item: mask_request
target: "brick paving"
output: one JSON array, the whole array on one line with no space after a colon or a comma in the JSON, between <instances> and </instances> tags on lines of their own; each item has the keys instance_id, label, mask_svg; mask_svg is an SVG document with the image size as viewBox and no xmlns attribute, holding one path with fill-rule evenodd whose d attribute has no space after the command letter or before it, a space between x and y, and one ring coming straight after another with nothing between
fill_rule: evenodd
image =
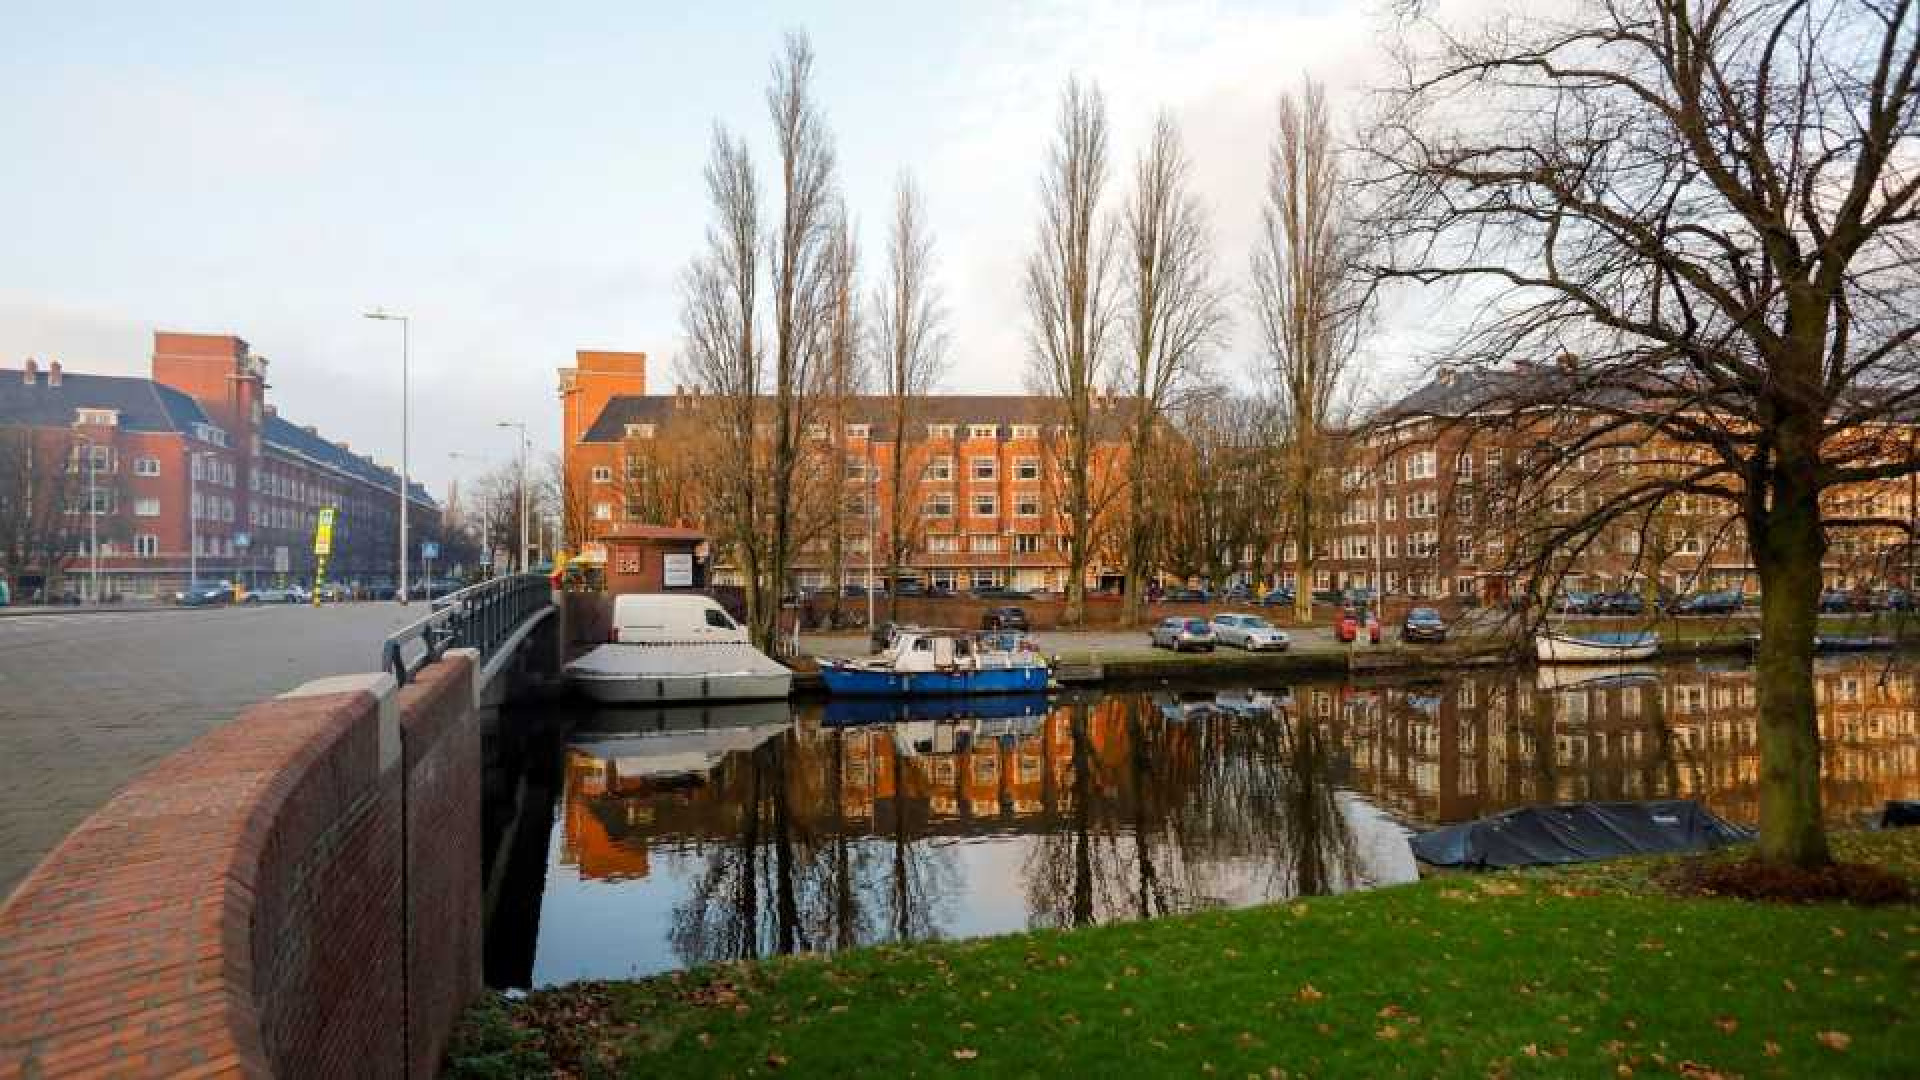
<instances>
[{"instance_id":1,"label":"brick paving","mask_svg":"<svg viewBox=\"0 0 1920 1080\"><path fill-rule=\"evenodd\" d=\"M368 604L244 607L182 612L23 615L0 619L0 899L4 897L63 836L141 771L249 706L319 676L377 670L379 642L390 629L425 615L425 605Z\"/></svg>"}]
</instances>

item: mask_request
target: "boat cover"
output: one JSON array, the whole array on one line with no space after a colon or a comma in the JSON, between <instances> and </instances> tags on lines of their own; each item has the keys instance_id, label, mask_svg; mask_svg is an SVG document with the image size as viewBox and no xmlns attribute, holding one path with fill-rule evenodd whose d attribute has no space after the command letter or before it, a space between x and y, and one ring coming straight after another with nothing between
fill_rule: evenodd
<instances>
[{"instance_id":1,"label":"boat cover","mask_svg":"<svg viewBox=\"0 0 1920 1080\"><path fill-rule=\"evenodd\" d=\"M709 643L643 644L617 643L595 648L567 666L567 671L592 676L613 677L659 678L743 675L790 675L790 671L746 643Z\"/></svg>"},{"instance_id":2,"label":"boat cover","mask_svg":"<svg viewBox=\"0 0 1920 1080\"><path fill-rule=\"evenodd\" d=\"M1895 827L1920 826L1920 800L1889 800L1884 804L1881 822L1881 827Z\"/></svg>"},{"instance_id":3,"label":"boat cover","mask_svg":"<svg viewBox=\"0 0 1920 1080\"><path fill-rule=\"evenodd\" d=\"M1705 851L1752 839L1752 831L1720 819L1695 800L1662 800L1642 802L1581 803L1521 808L1416 835L1409 842L1417 858L1434 866L1492 868L1575 863L1620 856Z\"/></svg>"}]
</instances>

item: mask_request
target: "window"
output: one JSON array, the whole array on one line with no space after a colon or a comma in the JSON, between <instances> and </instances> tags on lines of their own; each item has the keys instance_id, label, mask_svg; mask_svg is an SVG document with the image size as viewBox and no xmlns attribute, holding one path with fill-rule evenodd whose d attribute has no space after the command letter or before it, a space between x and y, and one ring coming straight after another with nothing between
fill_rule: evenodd
<instances>
[{"instance_id":1,"label":"window","mask_svg":"<svg viewBox=\"0 0 1920 1080\"><path fill-rule=\"evenodd\" d=\"M998 426L993 424L973 424L968 426L968 438L973 439L992 439L998 437Z\"/></svg>"},{"instance_id":2,"label":"window","mask_svg":"<svg viewBox=\"0 0 1920 1080\"><path fill-rule=\"evenodd\" d=\"M930 459L926 468L926 479L933 481L951 481L953 474L953 460L951 456L942 455Z\"/></svg>"},{"instance_id":3,"label":"window","mask_svg":"<svg viewBox=\"0 0 1920 1080\"><path fill-rule=\"evenodd\" d=\"M1387 558L1397 558L1399 554L1398 534L1389 534L1384 537L1385 543L1384 551Z\"/></svg>"},{"instance_id":4,"label":"window","mask_svg":"<svg viewBox=\"0 0 1920 1080\"><path fill-rule=\"evenodd\" d=\"M139 457L134 464L134 473L138 476L152 477L161 475L159 459L152 457Z\"/></svg>"},{"instance_id":5,"label":"window","mask_svg":"<svg viewBox=\"0 0 1920 1080\"><path fill-rule=\"evenodd\" d=\"M984 534L977 534L969 536L969 551L978 554L995 553L1000 550L999 539L998 535Z\"/></svg>"},{"instance_id":6,"label":"window","mask_svg":"<svg viewBox=\"0 0 1920 1080\"><path fill-rule=\"evenodd\" d=\"M624 425L625 438L652 439L656 428L650 423L635 423Z\"/></svg>"},{"instance_id":7,"label":"window","mask_svg":"<svg viewBox=\"0 0 1920 1080\"><path fill-rule=\"evenodd\" d=\"M813 423L806 426L806 438L813 441L825 441L828 437L828 425Z\"/></svg>"},{"instance_id":8,"label":"window","mask_svg":"<svg viewBox=\"0 0 1920 1080\"><path fill-rule=\"evenodd\" d=\"M1015 463L1015 480L1020 481L1037 481L1040 476L1040 464L1038 458L1018 458Z\"/></svg>"},{"instance_id":9,"label":"window","mask_svg":"<svg viewBox=\"0 0 1920 1080\"><path fill-rule=\"evenodd\" d=\"M994 480L997 475L997 462L995 458L989 457L973 457L971 461L971 467L970 474L973 480Z\"/></svg>"},{"instance_id":10,"label":"window","mask_svg":"<svg viewBox=\"0 0 1920 1080\"><path fill-rule=\"evenodd\" d=\"M158 517L160 513L160 500L155 497L142 497L135 500L134 512L136 517Z\"/></svg>"},{"instance_id":11,"label":"window","mask_svg":"<svg viewBox=\"0 0 1920 1080\"><path fill-rule=\"evenodd\" d=\"M1035 554L1041 551L1041 537L1033 534L1021 534L1013 537L1012 550L1018 554Z\"/></svg>"},{"instance_id":12,"label":"window","mask_svg":"<svg viewBox=\"0 0 1920 1080\"><path fill-rule=\"evenodd\" d=\"M608 483L612 481L612 469L608 466L593 466L591 473L591 478L594 483Z\"/></svg>"},{"instance_id":13,"label":"window","mask_svg":"<svg viewBox=\"0 0 1920 1080\"><path fill-rule=\"evenodd\" d=\"M928 498L926 504L926 513L929 518L951 518L954 513L954 496L949 493L931 493Z\"/></svg>"},{"instance_id":14,"label":"window","mask_svg":"<svg viewBox=\"0 0 1920 1080\"><path fill-rule=\"evenodd\" d=\"M1425 450L1410 454L1406 461L1406 480L1432 479L1435 474L1435 451Z\"/></svg>"},{"instance_id":15,"label":"window","mask_svg":"<svg viewBox=\"0 0 1920 1080\"><path fill-rule=\"evenodd\" d=\"M1474 511L1473 496L1471 492L1463 491L1456 493L1454 504L1455 515L1461 520L1468 521L1472 519Z\"/></svg>"},{"instance_id":16,"label":"window","mask_svg":"<svg viewBox=\"0 0 1920 1080\"><path fill-rule=\"evenodd\" d=\"M192 496L191 513L192 518L197 520L203 517L204 502L203 498L199 493L195 492Z\"/></svg>"},{"instance_id":17,"label":"window","mask_svg":"<svg viewBox=\"0 0 1920 1080\"><path fill-rule=\"evenodd\" d=\"M107 426L117 426L118 414L115 409L79 408L76 412L78 425Z\"/></svg>"},{"instance_id":18,"label":"window","mask_svg":"<svg viewBox=\"0 0 1920 1080\"><path fill-rule=\"evenodd\" d=\"M1405 498L1405 516L1409 519L1435 517L1437 512L1437 497L1432 491L1410 492Z\"/></svg>"},{"instance_id":19,"label":"window","mask_svg":"<svg viewBox=\"0 0 1920 1080\"><path fill-rule=\"evenodd\" d=\"M232 462L225 462L223 469L223 480L224 486L230 487L234 487L236 483L236 475L234 466Z\"/></svg>"},{"instance_id":20,"label":"window","mask_svg":"<svg viewBox=\"0 0 1920 1080\"><path fill-rule=\"evenodd\" d=\"M1035 494L1028 493L1016 495L1015 510L1015 516L1023 518L1037 518L1040 514L1040 497Z\"/></svg>"},{"instance_id":21,"label":"window","mask_svg":"<svg viewBox=\"0 0 1920 1080\"><path fill-rule=\"evenodd\" d=\"M999 588L1002 582L1001 572L994 570L973 570L970 576L971 587L977 590Z\"/></svg>"},{"instance_id":22,"label":"window","mask_svg":"<svg viewBox=\"0 0 1920 1080\"><path fill-rule=\"evenodd\" d=\"M1397 520L1397 500L1390 497L1385 500L1383 505L1384 515L1384 521L1391 522Z\"/></svg>"},{"instance_id":23,"label":"window","mask_svg":"<svg viewBox=\"0 0 1920 1080\"><path fill-rule=\"evenodd\" d=\"M870 434L870 424L851 424L846 426L846 434L849 439L868 439Z\"/></svg>"},{"instance_id":24,"label":"window","mask_svg":"<svg viewBox=\"0 0 1920 1080\"><path fill-rule=\"evenodd\" d=\"M990 493L978 493L972 496L971 508L973 516L991 517L997 515L997 496Z\"/></svg>"},{"instance_id":25,"label":"window","mask_svg":"<svg viewBox=\"0 0 1920 1080\"><path fill-rule=\"evenodd\" d=\"M1474 595L1475 590L1474 579L1469 576L1456 577L1454 584L1455 596L1468 597ZM1462 693L1467 693L1466 688L1472 686L1471 682L1462 682ZM1469 701L1462 704L1471 704Z\"/></svg>"},{"instance_id":26,"label":"window","mask_svg":"<svg viewBox=\"0 0 1920 1080\"><path fill-rule=\"evenodd\" d=\"M611 503L605 502L595 503L594 510L594 516L595 520L608 521L613 519L613 508Z\"/></svg>"},{"instance_id":27,"label":"window","mask_svg":"<svg viewBox=\"0 0 1920 1080\"><path fill-rule=\"evenodd\" d=\"M1474 539L1469 535L1456 536L1456 554L1462 560L1472 560L1474 551Z\"/></svg>"},{"instance_id":28,"label":"window","mask_svg":"<svg viewBox=\"0 0 1920 1080\"><path fill-rule=\"evenodd\" d=\"M1457 479L1463 481L1469 481L1473 478L1474 470L1474 458L1471 451L1462 451L1457 456L1455 466L1455 474Z\"/></svg>"},{"instance_id":29,"label":"window","mask_svg":"<svg viewBox=\"0 0 1920 1080\"><path fill-rule=\"evenodd\" d=\"M730 630L738 628L724 611L710 608L704 612L706 624L711 627Z\"/></svg>"},{"instance_id":30,"label":"window","mask_svg":"<svg viewBox=\"0 0 1920 1080\"><path fill-rule=\"evenodd\" d=\"M1031 424L1014 424L1011 430L1011 438L1018 440L1031 440L1039 438L1039 426Z\"/></svg>"},{"instance_id":31,"label":"window","mask_svg":"<svg viewBox=\"0 0 1920 1080\"><path fill-rule=\"evenodd\" d=\"M847 498L844 505L844 512L847 517L864 518L868 515L868 502L864 494L855 493Z\"/></svg>"},{"instance_id":32,"label":"window","mask_svg":"<svg viewBox=\"0 0 1920 1080\"><path fill-rule=\"evenodd\" d=\"M927 538L927 552L935 554L950 554L957 551L957 537L950 535L932 535Z\"/></svg>"},{"instance_id":33,"label":"window","mask_svg":"<svg viewBox=\"0 0 1920 1080\"><path fill-rule=\"evenodd\" d=\"M955 437L956 426L952 424L928 424L927 429L928 439L951 439Z\"/></svg>"},{"instance_id":34,"label":"window","mask_svg":"<svg viewBox=\"0 0 1920 1080\"><path fill-rule=\"evenodd\" d=\"M148 557L157 556L159 552L158 536L153 534L136 534L133 539L134 555Z\"/></svg>"}]
</instances>

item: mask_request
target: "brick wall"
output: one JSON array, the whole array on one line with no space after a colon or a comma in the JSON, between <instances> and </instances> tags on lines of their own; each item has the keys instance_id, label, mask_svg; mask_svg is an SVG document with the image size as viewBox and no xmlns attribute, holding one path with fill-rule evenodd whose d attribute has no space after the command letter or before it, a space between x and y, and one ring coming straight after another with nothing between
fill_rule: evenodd
<instances>
[{"instance_id":1,"label":"brick wall","mask_svg":"<svg viewBox=\"0 0 1920 1080\"><path fill-rule=\"evenodd\" d=\"M479 984L479 756L471 658L456 654L398 695L383 676L324 681L257 707L173 755L130 784L68 837L0 907L0 1076L25 1074L404 1076L432 1074L454 1014Z\"/></svg>"}]
</instances>

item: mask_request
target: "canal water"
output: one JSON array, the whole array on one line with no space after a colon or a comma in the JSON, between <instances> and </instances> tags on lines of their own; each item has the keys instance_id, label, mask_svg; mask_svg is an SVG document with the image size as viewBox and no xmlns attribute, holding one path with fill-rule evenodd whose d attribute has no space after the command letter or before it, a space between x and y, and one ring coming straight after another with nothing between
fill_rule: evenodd
<instances>
[{"instance_id":1,"label":"canal water","mask_svg":"<svg viewBox=\"0 0 1920 1080\"><path fill-rule=\"evenodd\" d=\"M661 972L710 962L894 941L945 939L1234 907L1412 880L1417 872L1404 840L1408 830L1473 818L1514 806L1576 800L1694 797L1735 822L1757 820L1758 755L1752 671L1738 665L1683 663L1622 670L1470 671L1426 681L1167 686L903 707L876 703L779 704L686 710L574 708L553 774L547 846L507 870L508 911L489 932L489 980L510 987ZM1829 813L1847 822L1920 788L1915 658L1881 655L1822 660L1818 675Z\"/></svg>"}]
</instances>

